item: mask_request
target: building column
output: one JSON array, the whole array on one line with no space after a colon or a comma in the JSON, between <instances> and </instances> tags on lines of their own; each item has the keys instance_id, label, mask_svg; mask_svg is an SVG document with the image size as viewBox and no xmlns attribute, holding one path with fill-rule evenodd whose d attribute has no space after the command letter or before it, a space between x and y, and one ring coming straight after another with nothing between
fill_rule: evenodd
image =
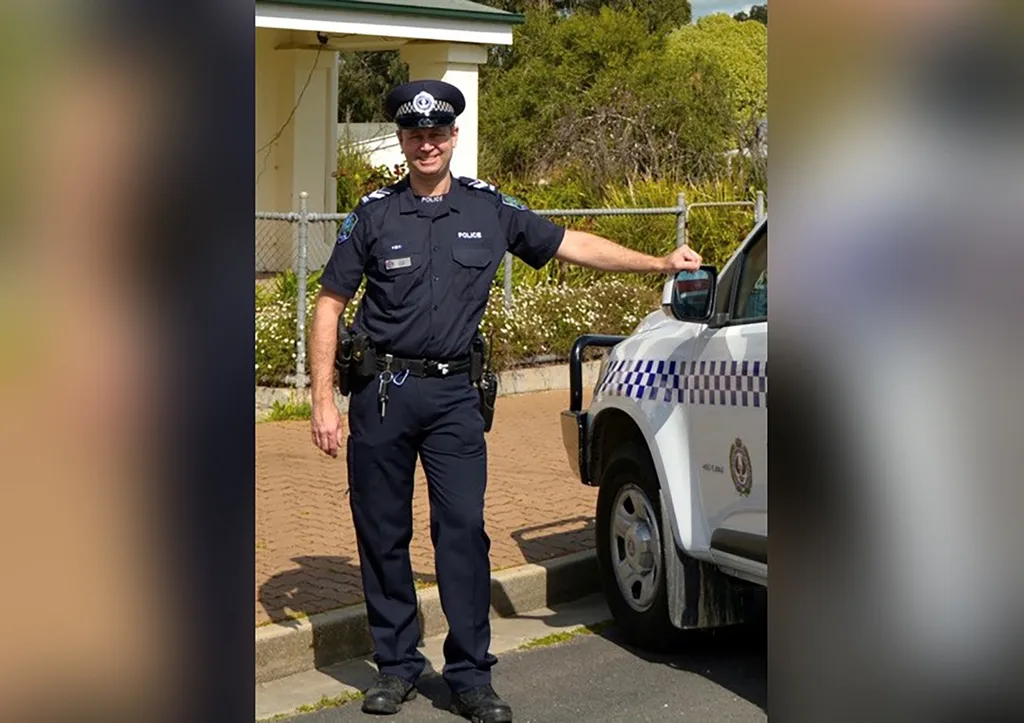
<instances>
[{"instance_id":1,"label":"building column","mask_svg":"<svg viewBox=\"0 0 1024 723\"><path fill-rule=\"evenodd\" d=\"M400 51L401 59L408 65L410 81L429 79L441 80L457 87L465 95L466 109L458 118L459 138L451 166L452 173L456 176L477 177L479 122L479 66L487 62L487 48L479 45L432 42L413 42L403 46Z\"/></svg>"},{"instance_id":2,"label":"building column","mask_svg":"<svg viewBox=\"0 0 1024 723\"><path fill-rule=\"evenodd\" d=\"M337 169L337 52L321 51L319 56L312 50L282 51L293 56L293 93L290 99L295 111L289 130L293 152L293 170L290 207L297 208L299 194L304 191L309 194L309 211L336 213L336 181L330 174Z\"/></svg>"}]
</instances>

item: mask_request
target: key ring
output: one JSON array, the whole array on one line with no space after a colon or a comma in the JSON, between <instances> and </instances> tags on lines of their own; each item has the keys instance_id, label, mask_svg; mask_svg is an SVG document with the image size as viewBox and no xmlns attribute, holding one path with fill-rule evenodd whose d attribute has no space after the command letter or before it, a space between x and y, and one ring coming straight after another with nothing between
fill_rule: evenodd
<instances>
[{"instance_id":1,"label":"key ring","mask_svg":"<svg viewBox=\"0 0 1024 723\"><path fill-rule=\"evenodd\" d=\"M388 369L381 371L380 378L381 383L386 384L390 384L394 378L394 374Z\"/></svg>"},{"instance_id":2,"label":"key ring","mask_svg":"<svg viewBox=\"0 0 1024 723\"><path fill-rule=\"evenodd\" d=\"M404 369L399 376L402 378L399 382L398 378L393 378L393 381L396 386L402 386L406 380L409 374L409 369Z\"/></svg>"}]
</instances>

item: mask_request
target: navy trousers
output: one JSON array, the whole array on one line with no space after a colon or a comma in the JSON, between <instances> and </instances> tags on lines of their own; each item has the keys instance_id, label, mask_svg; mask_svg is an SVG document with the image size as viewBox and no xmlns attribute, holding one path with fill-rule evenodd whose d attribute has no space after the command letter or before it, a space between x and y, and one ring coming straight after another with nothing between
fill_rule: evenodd
<instances>
[{"instance_id":1,"label":"navy trousers","mask_svg":"<svg viewBox=\"0 0 1024 723\"><path fill-rule=\"evenodd\" d=\"M378 407L378 378L353 385L349 409L350 433L347 445L350 502L357 538L363 586L378 671L416 682L426 663L417 646L421 636L409 550L412 533L413 479L417 458L421 459L427 480L430 509L430 533L435 552L435 569L442 607L450 627L444 646L445 664L442 674L455 693L491 682L490 670L497 660L489 654L490 542L484 528L483 512L487 462L483 422L478 406L478 394L465 372L445 378L406 377L400 386L392 382L383 421Z\"/></svg>"}]
</instances>

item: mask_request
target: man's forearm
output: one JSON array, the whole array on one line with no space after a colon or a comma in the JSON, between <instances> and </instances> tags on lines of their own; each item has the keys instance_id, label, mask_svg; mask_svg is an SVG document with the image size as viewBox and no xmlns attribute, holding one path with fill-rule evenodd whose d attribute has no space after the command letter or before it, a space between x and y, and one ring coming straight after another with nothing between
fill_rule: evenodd
<instances>
[{"instance_id":1,"label":"man's forearm","mask_svg":"<svg viewBox=\"0 0 1024 723\"><path fill-rule=\"evenodd\" d=\"M315 308L310 337L311 392L313 406L333 401L334 363L337 345L337 331L338 321L345 308L345 302L322 296L318 299Z\"/></svg>"},{"instance_id":2,"label":"man's forearm","mask_svg":"<svg viewBox=\"0 0 1024 723\"><path fill-rule=\"evenodd\" d=\"M560 260L603 271L616 272L668 273L664 259L648 255L619 245L599 236L581 231L567 230L556 256Z\"/></svg>"}]
</instances>

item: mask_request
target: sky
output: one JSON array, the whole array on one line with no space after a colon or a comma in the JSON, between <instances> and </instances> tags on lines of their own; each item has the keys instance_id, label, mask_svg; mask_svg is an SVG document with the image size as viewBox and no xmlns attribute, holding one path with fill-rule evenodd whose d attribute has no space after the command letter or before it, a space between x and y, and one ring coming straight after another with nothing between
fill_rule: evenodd
<instances>
[{"instance_id":1,"label":"sky","mask_svg":"<svg viewBox=\"0 0 1024 723\"><path fill-rule=\"evenodd\" d=\"M692 14L694 20L705 15L717 12L727 12L730 16L742 10L749 10L753 3L742 0L690 0L691 4Z\"/></svg>"}]
</instances>

